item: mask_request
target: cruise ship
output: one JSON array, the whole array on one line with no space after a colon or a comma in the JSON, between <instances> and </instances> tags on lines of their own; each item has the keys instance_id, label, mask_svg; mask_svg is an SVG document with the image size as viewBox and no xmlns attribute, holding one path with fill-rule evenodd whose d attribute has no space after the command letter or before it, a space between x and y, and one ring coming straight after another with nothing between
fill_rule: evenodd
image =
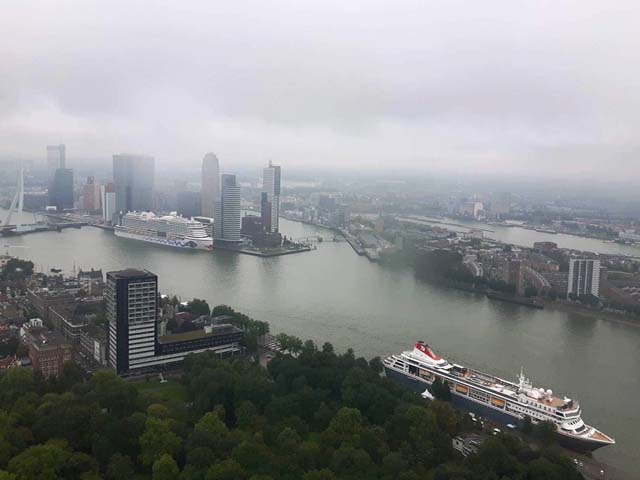
<instances>
[{"instance_id":1,"label":"cruise ship","mask_svg":"<svg viewBox=\"0 0 640 480\"><path fill-rule=\"evenodd\" d=\"M157 216L151 212L131 212L123 215L121 225L114 227L115 236L132 239L172 247L199 250L213 250L213 238L206 233L204 224L193 220L178 216L173 212L169 215Z\"/></svg>"},{"instance_id":2,"label":"cruise ship","mask_svg":"<svg viewBox=\"0 0 640 480\"><path fill-rule=\"evenodd\" d=\"M426 398L433 398L430 388L437 379L447 382L451 393L451 400L453 404L466 410L487 417L505 424L518 424L528 415L534 424L541 421L549 421L555 424L561 444L578 451L590 451L615 443L614 439L582 421L580 405L577 401L567 397L559 398L549 389L535 388L521 371L515 383L453 363L449 362L436 354L425 342L419 341L412 350L388 357L383 361L386 376L419 392Z\"/></svg>"}]
</instances>

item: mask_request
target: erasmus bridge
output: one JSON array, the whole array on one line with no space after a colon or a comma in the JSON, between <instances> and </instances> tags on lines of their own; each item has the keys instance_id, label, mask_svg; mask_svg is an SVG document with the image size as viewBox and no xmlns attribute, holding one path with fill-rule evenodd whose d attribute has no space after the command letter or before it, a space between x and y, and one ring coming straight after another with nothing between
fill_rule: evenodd
<instances>
[{"instance_id":1,"label":"erasmus bridge","mask_svg":"<svg viewBox=\"0 0 640 480\"><path fill-rule=\"evenodd\" d=\"M63 228L72 227L78 227L85 224L68 222L51 224L43 222L38 222L35 213L33 213L33 223L23 223L25 216L23 215L24 205L24 169L21 162L18 171L17 185L15 194L10 205L6 219L0 225L0 235L6 236L11 235L21 235L38 232L55 230L59 231ZM11 223L15 216L16 223Z\"/></svg>"}]
</instances>

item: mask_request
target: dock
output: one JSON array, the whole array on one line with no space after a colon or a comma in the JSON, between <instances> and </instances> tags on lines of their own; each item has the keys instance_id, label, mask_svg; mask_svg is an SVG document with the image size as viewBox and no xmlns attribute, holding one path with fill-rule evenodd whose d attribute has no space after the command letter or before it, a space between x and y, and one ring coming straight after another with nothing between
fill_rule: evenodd
<instances>
[{"instance_id":1,"label":"dock","mask_svg":"<svg viewBox=\"0 0 640 480\"><path fill-rule=\"evenodd\" d=\"M19 236L43 232L60 231L67 228L80 228L89 225L85 222L65 222L67 223L47 224L40 224L16 226L17 225L8 225L0 227L0 235L5 236Z\"/></svg>"},{"instance_id":2,"label":"dock","mask_svg":"<svg viewBox=\"0 0 640 480\"><path fill-rule=\"evenodd\" d=\"M222 250L265 258L274 257L299 253L308 252L312 250L312 247L308 246L297 247L292 249L288 249L282 248L271 251L263 251L256 249L244 247L216 246L214 244L214 250Z\"/></svg>"}]
</instances>

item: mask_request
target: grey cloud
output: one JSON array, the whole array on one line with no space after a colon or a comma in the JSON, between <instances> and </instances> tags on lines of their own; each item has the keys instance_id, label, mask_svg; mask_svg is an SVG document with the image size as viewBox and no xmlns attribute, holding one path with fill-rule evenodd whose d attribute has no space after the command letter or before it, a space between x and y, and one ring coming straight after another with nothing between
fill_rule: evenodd
<instances>
[{"instance_id":1,"label":"grey cloud","mask_svg":"<svg viewBox=\"0 0 640 480\"><path fill-rule=\"evenodd\" d=\"M414 1L235 2L57 1L4 1L0 27L6 40L0 43L0 155L43 156L44 144L66 142L70 157L107 157L115 151L146 151L164 162L196 162L210 149L235 162L263 163L268 156L291 166L387 167L447 171L475 168L480 173L523 174L551 161L560 172L584 171L587 175L638 176L635 168L640 110L637 19L640 13L637 2L553 1L510 2Z\"/></svg>"}]
</instances>

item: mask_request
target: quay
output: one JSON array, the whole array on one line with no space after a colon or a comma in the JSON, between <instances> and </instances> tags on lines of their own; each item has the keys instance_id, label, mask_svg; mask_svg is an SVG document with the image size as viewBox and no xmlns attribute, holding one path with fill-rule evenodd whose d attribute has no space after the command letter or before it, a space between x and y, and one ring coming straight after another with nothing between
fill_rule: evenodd
<instances>
[{"instance_id":1,"label":"quay","mask_svg":"<svg viewBox=\"0 0 640 480\"><path fill-rule=\"evenodd\" d=\"M284 248L272 249L265 251L258 249L243 247L218 246L214 246L214 250L221 250L244 254L265 258L274 257L293 254L297 253L308 252L312 250L312 247L308 246L297 247L290 249Z\"/></svg>"},{"instance_id":2,"label":"quay","mask_svg":"<svg viewBox=\"0 0 640 480\"><path fill-rule=\"evenodd\" d=\"M61 231L67 228L80 228L89 225L85 222L65 222L67 223L45 224L23 225L20 230L16 225L8 225L0 227L0 236L18 236L42 232Z\"/></svg>"}]
</instances>

